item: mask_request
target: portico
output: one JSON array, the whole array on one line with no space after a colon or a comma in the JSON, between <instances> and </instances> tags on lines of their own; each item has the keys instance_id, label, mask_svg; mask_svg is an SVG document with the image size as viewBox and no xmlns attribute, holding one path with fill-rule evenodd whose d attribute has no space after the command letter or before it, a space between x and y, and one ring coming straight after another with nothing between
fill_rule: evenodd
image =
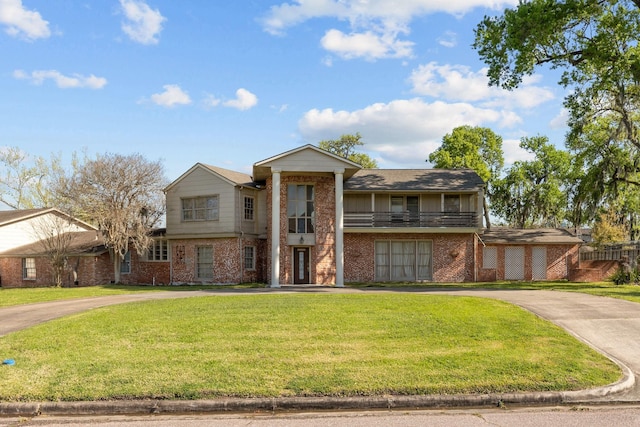
<instances>
[{"instance_id":1,"label":"portico","mask_svg":"<svg viewBox=\"0 0 640 427\"><path fill-rule=\"evenodd\" d=\"M344 286L344 213L343 182L361 168L358 164L334 155L311 145L307 145L272 158L254 164L254 180L263 180L271 187L269 231L269 249L270 287L279 287L283 284L316 283Z\"/></svg>"}]
</instances>

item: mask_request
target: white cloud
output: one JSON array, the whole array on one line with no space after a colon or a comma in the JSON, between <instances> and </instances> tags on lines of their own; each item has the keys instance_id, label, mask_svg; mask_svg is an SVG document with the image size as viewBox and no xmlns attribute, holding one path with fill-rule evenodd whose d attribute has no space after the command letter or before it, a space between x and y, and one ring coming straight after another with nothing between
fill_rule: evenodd
<instances>
[{"instance_id":1,"label":"white cloud","mask_svg":"<svg viewBox=\"0 0 640 427\"><path fill-rule=\"evenodd\" d=\"M48 79L54 81L57 87L65 89L68 88L78 88L101 89L107 84L107 80L101 77L97 77L93 75L87 76L83 76L79 74L74 74L70 76L66 76L55 70L40 70L34 71L29 74L21 70L15 70L13 74L14 78L29 80L34 84L41 85Z\"/></svg>"},{"instance_id":2,"label":"white cloud","mask_svg":"<svg viewBox=\"0 0 640 427\"><path fill-rule=\"evenodd\" d=\"M397 40L397 34L377 34L371 31L347 34L335 29L330 29L321 40L321 44L324 49L335 54L344 59L351 59L360 57L370 60L393 57L407 57L412 55L413 42Z\"/></svg>"},{"instance_id":3,"label":"white cloud","mask_svg":"<svg viewBox=\"0 0 640 427\"><path fill-rule=\"evenodd\" d=\"M562 108L556 117L553 118L549 124L550 128L555 130L560 129L566 127L569 119L569 112L566 108Z\"/></svg>"},{"instance_id":4,"label":"white cloud","mask_svg":"<svg viewBox=\"0 0 640 427\"><path fill-rule=\"evenodd\" d=\"M165 90L164 92L152 95L151 100L156 104L165 107L172 107L178 105L188 105L192 102L188 94L184 91L177 85L170 84L162 86Z\"/></svg>"},{"instance_id":5,"label":"white cloud","mask_svg":"<svg viewBox=\"0 0 640 427\"><path fill-rule=\"evenodd\" d=\"M520 147L520 141L512 139L504 139L502 148L504 154L505 166L508 167L516 161L528 161L535 160L535 155L525 150Z\"/></svg>"},{"instance_id":6,"label":"white cloud","mask_svg":"<svg viewBox=\"0 0 640 427\"><path fill-rule=\"evenodd\" d=\"M391 57L412 57L413 42L398 39L399 34L410 34L409 24L414 17L441 12L460 16L478 7L501 10L506 6L516 5L518 0L405 0L401 1L375 0L293 0L282 4L272 6L261 21L266 32L276 35L283 35L287 28L297 25L314 18L332 18L349 23L352 31L347 35L337 30L328 30L322 41L322 46L346 59L357 58L373 59ZM442 41L450 46L453 42L450 37Z\"/></svg>"},{"instance_id":7,"label":"white cloud","mask_svg":"<svg viewBox=\"0 0 640 427\"><path fill-rule=\"evenodd\" d=\"M457 46L457 34L454 32L450 31L446 31L444 34L437 39L438 43L443 46L448 48L452 48Z\"/></svg>"},{"instance_id":8,"label":"white cloud","mask_svg":"<svg viewBox=\"0 0 640 427\"><path fill-rule=\"evenodd\" d=\"M543 103L554 99L554 94L550 89L536 85L539 81L539 76L534 76L523 80L522 85L517 89L509 91L496 87L490 87L485 68L473 72L470 67L463 65L440 65L432 61L431 63L420 66L412 72L409 80L413 87L412 91L417 94L452 101L477 102L486 107L499 108L519 108L530 109L538 106Z\"/></svg>"},{"instance_id":9,"label":"white cloud","mask_svg":"<svg viewBox=\"0 0 640 427\"><path fill-rule=\"evenodd\" d=\"M239 110L245 110L249 109L253 107L258 104L258 99L256 95L243 88L241 88L236 91L236 99L230 100L223 103L223 105L228 107L235 108Z\"/></svg>"},{"instance_id":10,"label":"white cloud","mask_svg":"<svg viewBox=\"0 0 640 427\"><path fill-rule=\"evenodd\" d=\"M38 11L32 11L25 9L21 0L0 0L0 23L6 27L5 30L11 36L23 38L27 40L34 40L40 38L48 38L51 34L48 21L44 20Z\"/></svg>"},{"instance_id":11,"label":"white cloud","mask_svg":"<svg viewBox=\"0 0 640 427\"><path fill-rule=\"evenodd\" d=\"M461 125L482 126L499 123L503 120L503 114L499 111L476 107L468 103L446 103L438 100L430 104L416 97L409 100L396 100L389 103L376 103L356 111L335 111L331 109L318 110L314 109L307 112L299 122L299 131L304 141L313 142L335 138L343 134L360 132L366 145L364 148L382 159L381 166L386 163L402 163L404 167L423 167L427 156L440 145L443 136L456 127Z\"/></svg>"},{"instance_id":12,"label":"white cloud","mask_svg":"<svg viewBox=\"0 0 640 427\"><path fill-rule=\"evenodd\" d=\"M157 10L152 10L143 0L120 0L120 4L127 21L122 23L122 30L134 41L143 44L158 44L158 34L162 31L162 25L166 18Z\"/></svg>"}]
</instances>

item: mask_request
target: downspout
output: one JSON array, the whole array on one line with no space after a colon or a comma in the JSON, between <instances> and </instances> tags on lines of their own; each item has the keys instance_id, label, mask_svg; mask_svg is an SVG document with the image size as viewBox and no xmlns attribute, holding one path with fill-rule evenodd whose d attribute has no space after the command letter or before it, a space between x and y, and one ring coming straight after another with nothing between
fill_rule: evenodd
<instances>
[{"instance_id":1,"label":"downspout","mask_svg":"<svg viewBox=\"0 0 640 427\"><path fill-rule=\"evenodd\" d=\"M238 222L239 232L238 242L239 252L239 272L238 270L239 278L239 283L243 283L244 260L242 247L243 239L243 218L242 205L241 200L243 200L242 194L243 186L238 186L238 197L236 205L237 211L237 218L239 218L239 224Z\"/></svg>"}]
</instances>

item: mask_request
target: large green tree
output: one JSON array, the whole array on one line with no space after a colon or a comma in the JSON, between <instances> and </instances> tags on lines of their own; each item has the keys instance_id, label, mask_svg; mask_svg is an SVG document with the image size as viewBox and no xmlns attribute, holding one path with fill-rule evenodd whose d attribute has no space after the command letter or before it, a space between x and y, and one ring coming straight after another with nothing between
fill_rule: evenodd
<instances>
[{"instance_id":1,"label":"large green tree","mask_svg":"<svg viewBox=\"0 0 640 427\"><path fill-rule=\"evenodd\" d=\"M336 140L324 140L319 142L318 146L320 148L359 164L364 168L377 168L378 166L377 162L365 153L356 152L357 147L364 146L364 142L360 139L362 138L360 133L355 134L345 134Z\"/></svg>"},{"instance_id":2,"label":"large green tree","mask_svg":"<svg viewBox=\"0 0 640 427\"><path fill-rule=\"evenodd\" d=\"M464 168L473 169L486 182L486 196L491 200L494 193L493 187L504 165L504 160L502 148L502 138L490 129L485 127L460 126L454 129L451 133L444 136L441 145L437 150L430 154L428 160L437 168ZM488 229L491 225L488 204L485 197L483 201L485 222Z\"/></svg>"},{"instance_id":3,"label":"large green tree","mask_svg":"<svg viewBox=\"0 0 640 427\"><path fill-rule=\"evenodd\" d=\"M546 66L562 70L559 83L568 89L565 105L569 112L569 130L566 143L583 169L584 181L575 186L576 216L588 221L596 218L599 205L605 200L617 200L633 187L640 187L640 90L638 86L640 79L640 0L531 0L520 2L516 8L506 10L501 16L487 17L477 26L474 46L487 65L490 84L512 89L520 84L524 76L534 73L539 67Z\"/></svg>"},{"instance_id":4,"label":"large green tree","mask_svg":"<svg viewBox=\"0 0 640 427\"><path fill-rule=\"evenodd\" d=\"M548 142L548 138L541 136L529 138L523 138L520 143L521 148L535 154L535 159L530 161L516 161L506 172L504 176L496 180L492 202L492 207L495 214L506 220L509 225L518 228L525 228L537 226L547 226L558 227L565 218L569 201L567 187L572 172L571 161L571 154L566 151L560 150Z\"/></svg>"}]
</instances>

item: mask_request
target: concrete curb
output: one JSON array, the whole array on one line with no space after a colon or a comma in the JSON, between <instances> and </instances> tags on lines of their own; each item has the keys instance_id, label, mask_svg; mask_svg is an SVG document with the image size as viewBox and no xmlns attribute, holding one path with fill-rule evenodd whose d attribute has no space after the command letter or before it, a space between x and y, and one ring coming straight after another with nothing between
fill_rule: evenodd
<instances>
[{"instance_id":1,"label":"concrete curb","mask_svg":"<svg viewBox=\"0 0 640 427\"><path fill-rule=\"evenodd\" d=\"M225 398L209 400L125 400L101 401L0 403L0 416L20 416L29 417L42 415L61 416L170 414L232 413L292 411L314 411L404 409L415 409L477 407L499 407L503 405L555 405L585 403L594 404L593 398L624 392L635 386L635 380L632 374L611 385L588 390L560 392L505 393L468 395L432 395L349 397L291 397L269 398Z\"/></svg>"}]
</instances>

